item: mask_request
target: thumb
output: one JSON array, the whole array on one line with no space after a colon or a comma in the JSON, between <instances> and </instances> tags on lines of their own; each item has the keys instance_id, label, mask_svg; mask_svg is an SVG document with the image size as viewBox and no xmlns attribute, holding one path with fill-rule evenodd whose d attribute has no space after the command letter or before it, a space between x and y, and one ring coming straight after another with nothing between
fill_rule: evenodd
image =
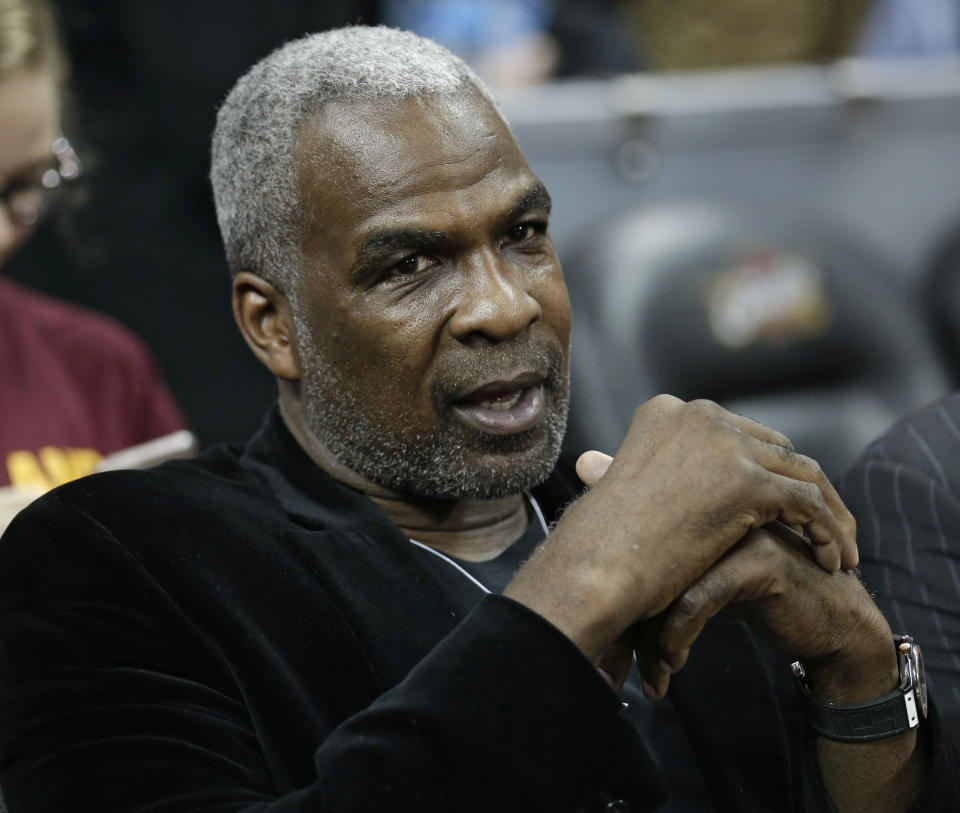
<instances>
[{"instance_id":1,"label":"thumb","mask_svg":"<svg viewBox=\"0 0 960 813\"><path fill-rule=\"evenodd\" d=\"M610 456L598 451L587 451L580 456L576 463L576 471L579 477L586 486L593 487L601 478L605 473L614 459Z\"/></svg>"},{"instance_id":2,"label":"thumb","mask_svg":"<svg viewBox=\"0 0 960 813\"><path fill-rule=\"evenodd\" d=\"M627 678L633 656L634 640L634 632L632 628L627 628L607 649L601 657L597 667L601 674L607 681L615 692L620 693Z\"/></svg>"}]
</instances>

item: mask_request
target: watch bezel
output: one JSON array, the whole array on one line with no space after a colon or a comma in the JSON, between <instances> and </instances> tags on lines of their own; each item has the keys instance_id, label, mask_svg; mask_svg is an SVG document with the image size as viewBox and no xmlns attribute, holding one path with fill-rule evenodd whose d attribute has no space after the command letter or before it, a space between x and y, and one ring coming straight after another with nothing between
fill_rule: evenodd
<instances>
[{"instance_id":1,"label":"watch bezel","mask_svg":"<svg viewBox=\"0 0 960 813\"><path fill-rule=\"evenodd\" d=\"M928 715L928 697L924 663L921 648L910 635L901 635L894 638L897 649L899 670L901 679L900 687L903 692L913 691L922 718L926 719Z\"/></svg>"}]
</instances>

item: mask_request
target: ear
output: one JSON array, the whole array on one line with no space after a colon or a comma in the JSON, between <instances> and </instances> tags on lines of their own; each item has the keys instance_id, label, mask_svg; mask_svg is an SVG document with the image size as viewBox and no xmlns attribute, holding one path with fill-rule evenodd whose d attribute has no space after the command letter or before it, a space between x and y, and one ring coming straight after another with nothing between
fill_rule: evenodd
<instances>
[{"instance_id":1,"label":"ear","mask_svg":"<svg viewBox=\"0 0 960 813\"><path fill-rule=\"evenodd\" d=\"M300 380L300 370L296 344L296 332L292 309L286 297L277 289L257 275L247 272L238 272L233 280L232 295L232 305L235 320L244 338L258 360L266 366L275 377L292 381Z\"/></svg>"}]
</instances>

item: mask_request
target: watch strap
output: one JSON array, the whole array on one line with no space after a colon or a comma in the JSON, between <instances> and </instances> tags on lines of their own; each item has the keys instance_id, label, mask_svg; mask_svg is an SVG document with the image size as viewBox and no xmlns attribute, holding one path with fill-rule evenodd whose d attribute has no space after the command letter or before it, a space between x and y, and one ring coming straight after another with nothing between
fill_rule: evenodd
<instances>
[{"instance_id":1,"label":"watch strap","mask_svg":"<svg viewBox=\"0 0 960 813\"><path fill-rule=\"evenodd\" d=\"M819 734L831 740L847 742L865 742L881 739L903 733L918 725L919 719L914 692L896 689L882 696L862 703L840 706L824 703L812 697L805 685L802 685L811 726Z\"/></svg>"}]
</instances>

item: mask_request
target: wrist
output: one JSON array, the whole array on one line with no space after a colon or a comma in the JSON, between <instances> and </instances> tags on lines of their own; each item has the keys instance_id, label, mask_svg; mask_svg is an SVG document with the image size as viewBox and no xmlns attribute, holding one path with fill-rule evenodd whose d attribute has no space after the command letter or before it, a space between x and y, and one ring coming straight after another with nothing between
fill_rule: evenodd
<instances>
[{"instance_id":1,"label":"wrist","mask_svg":"<svg viewBox=\"0 0 960 813\"><path fill-rule=\"evenodd\" d=\"M868 691L869 682L859 681L852 690L846 683L840 691L851 699L844 701L823 700L812 695L804 665L798 661L791 665L801 693L805 698L807 712L813 729L825 739L848 743L861 743L909 734L907 738L912 744L916 739L913 731L927 715L927 695L922 653L916 641L909 634L892 637L898 668L897 685L891 690L865 700L855 700L862 691ZM887 682L883 672L873 685L881 687ZM834 684L829 690L837 691Z\"/></svg>"},{"instance_id":2,"label":"wrist","mask_svg":"<svg viewBox=\"0 0 960 813\"><path fill-rule=\"evenodd\" d=\"M853 636L848 645L828 656L804 661L809 686L812 695L821 702L842 704L857 703L881 696L895 688L900 680L896 651L893 642L893 634L885 620L882 625L876 625L869 633L865 631Z\"/></svg>"},{"instance_id":3,"label":"wrist","mask_svg":"<svg viewBox=\"0 0 960 813\"><path fill-rule=\"evenodd\" d=\"M549 622L573 642L590 661L597 664L605 651L620 633L616 621L610 614L602 611L605 596L599 585L593 584L588 574L579 574L569 569L551 567L548 563L537 561L539 550L517 573L504 590L503 595L525 605Z\"/></svg>"}]
</instances>

